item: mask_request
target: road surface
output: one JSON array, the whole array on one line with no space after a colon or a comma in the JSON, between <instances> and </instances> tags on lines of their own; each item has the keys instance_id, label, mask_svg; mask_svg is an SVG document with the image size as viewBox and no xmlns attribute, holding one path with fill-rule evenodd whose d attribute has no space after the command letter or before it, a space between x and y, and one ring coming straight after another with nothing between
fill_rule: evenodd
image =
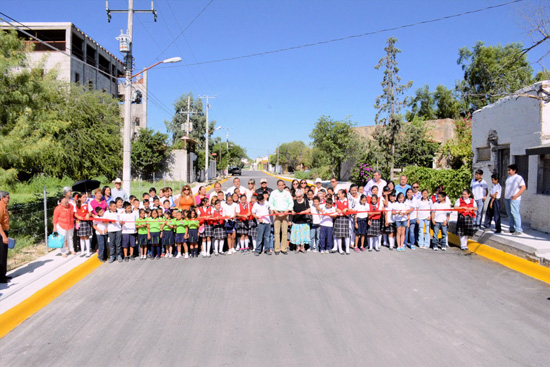
<instances>
[{"instance_id":1,"label":"road surface","mask_svg":"<svg viewBox=\"0 0 550 367\"><path fill-rule=\"evenodd\" d=\"M547 366L550 362L550 286L482 258L453 248L446 252L422 251L363 253L346 256L313 253L272 256L233 255L208 258L147 260L103 265L0 340L0 366L338 366ZM252 176L258 183L263 173L244 171L242 185ZM269 186L275 188L274 180L269 176Z\"/></svg>"}]
</instances>

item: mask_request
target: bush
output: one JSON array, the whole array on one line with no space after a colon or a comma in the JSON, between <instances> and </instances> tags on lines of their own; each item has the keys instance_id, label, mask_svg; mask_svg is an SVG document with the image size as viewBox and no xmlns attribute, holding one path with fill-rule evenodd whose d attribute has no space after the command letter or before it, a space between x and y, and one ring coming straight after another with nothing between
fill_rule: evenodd
<instances>
[{"instance_id":1,"label":"bush","mask_svg":"<svg viewBox=\"0 0 550 367\"><path fill-rule=\"evenodd\" d=\"M352 170L351 177L351 181L355 184L360 186L364 186L372 177L373 171L374 173L374 168L370 164L364 163L357 163Z\"/></svg>"},{"instance_id":2,"label":"bush","mask_svg":"<svg viewBox=\"0 0 550 367\"><path fill-rule=\"evenodd\" d=\"M310 171L295 171L294 173L294 177L297 179L301 180L304 179L308 180L313 178L312 172Z\"/></svg>"},{"instance_id":3,"label":"bush","mask_svg":"<svg viewBox=\"0 0 550 367\"><path fill-rule=\"evenodd\" d=\"M323 180L327 180L331 178L332 176L332 172L330 166L326 165L325 166L321 166L310 170L311 176L311 178L315 179L316 178L320 178Z\"/></svg>"},{"instance_id":4,"label":"bush","mask_svg":"<svg viewBox=\"0 0 550 367\"><path fill-rule=\"evenodd\" d=\"M459 198L465 188L469 188L472 177L471 172L467 166L464 166L456 170L450 169L436 169L421 167L410 166L405 168L403 174L407 176L409 183L418 182L421 189L427 189L431 193L435 192L435 187L442 184L446 193L450 198L453 201Z\"/></svg>"}]
</instances>

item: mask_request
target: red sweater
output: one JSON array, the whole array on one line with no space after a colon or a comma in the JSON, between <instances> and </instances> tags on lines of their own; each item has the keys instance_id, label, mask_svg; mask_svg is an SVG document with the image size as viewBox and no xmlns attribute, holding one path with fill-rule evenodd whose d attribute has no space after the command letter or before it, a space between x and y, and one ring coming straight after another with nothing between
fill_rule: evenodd
<instances>
[{"instance_id":1,"label":"red sweater","mask_svg":"<svg viewBox=\"0 0 550 367\"><path fill-rule=\"evenodd\" d=\"M58 226L65 230L69 230L74 228L74 209L71 203L67 205L69 206L64 207L60 204L55 208L53 218L53 224Z\"/></svg>"}]
</instances>

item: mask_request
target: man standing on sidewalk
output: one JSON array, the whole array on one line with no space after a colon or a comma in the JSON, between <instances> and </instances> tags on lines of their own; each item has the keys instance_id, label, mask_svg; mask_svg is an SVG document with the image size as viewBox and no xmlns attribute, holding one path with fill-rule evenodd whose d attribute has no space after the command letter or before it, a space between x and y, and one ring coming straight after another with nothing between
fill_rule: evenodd
<instances>
[{"instance_id":1,"label":"man standing on sidewalk","mask_svg":"<svg viewBox=\"0 0 550 367\"><path fill-rule=\"evenodd\" d=\"M475 175L471 182L471 187L474 199L476 203L477 209L477 214L474 220L474 228L477 230L481 226L484 203L486 200L488 192L488 187L487 183L483 178L483 170L479 169L475 171Z\"/></svg>"},{"instance_id":2,"label":"man standing on sidewalk","mask_svg":"<svg viewBox=\"0 0 550 367\"><path fill-rule=\"evenodd\" d=\"M128 195L125 190L121 187L122 183L122 181L120 178L116 178L114 182L115 187L111 191L111 196L114 200L115 199L119 197L123 199L123 203L128 201Z\"/></svg>"},{"instance_id":3,"label":"man standing on sidewalk","mask_svg":"<svg viewBox=\"0 0 550 367\"><path fill-rule=\"evenodd\" d=\"M281 252L286 255L287 253L287 243L288 221L288 215L287 213L293 211L294 203L291 194L285 190L285 184L283 180L277 180L277 190L273 191L269 199L269 204L272 214L274 214L273 221L274 225L275 253L277 255Z\"/></svg>"},{"instance_id":4,"label":"man standing on sidewalk","mask_svg":"<svg viewBox=\"0 0 550 367\"><path fill-rule=\"evenodd\" d=\"M12 278L6 275L7 271L8 240L9 222L9 215L7 206L10 200L9 193L5 191L0 191L0 234L1 238L0 249L0 283L6 283Z\"/></svg>"},{"instance_id":5,"label":"man standing on sidewalk","mask_svg":"<svg viewBox=\"0 0 550 367\"><path fill-rule=\"evenodd\" d=\"M512 164L508 166L508 177L505 184L505 206L509 221L509 229L511 234L518 236L524 233L522 228L520 212L521 196L526 189L526 185L523 177L517 174L518 169L516 164Z\"/></svg>"}]
</instances>

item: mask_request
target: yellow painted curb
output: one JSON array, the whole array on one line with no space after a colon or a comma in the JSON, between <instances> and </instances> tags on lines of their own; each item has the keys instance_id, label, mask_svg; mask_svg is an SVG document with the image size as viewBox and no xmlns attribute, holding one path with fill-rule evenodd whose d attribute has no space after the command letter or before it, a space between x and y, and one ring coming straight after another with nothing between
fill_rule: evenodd
<instances>
[{"instance_id":1,"label":"yellow painted curb","mask_svg":"<svg viewBox=\"0 0 550 367\"><path fill-rule=\"evenodd\" d=\"M290 182L291 182L294 180L274 175L264 170L261 171L266 174L275 178Z\"/></svg>"},{"instance_id":2,"label":"yellow painted curb","mask_svg":"<svg viewBox=\"0 0 550 367\"><path fill-rule=\"evenodd\" d=\"M472 240L468 240L468 247L471 252L489 259L516 271L531 277L550 284L550 268L545 267L527 260L483 244L477 242ZM449 232L449 241L456 245L460 243L459 237Z\"/></svg>"},{"instance_id":3,"label":"yellow painted curb","mask_svg":"<svg viewBox=\"0 0 550 367\"><path fill-rule=\"evenodd\" d=\"M35 313L47 305L64 292L93 271L102 264L97 258L97 255L95 255L83 263L74 268L51 283L38 291L31 296L9 310L0 315L0 339Z\"/></svg>"},{"instance_id":4,"label":"yellow painted curb","mask_svg":"<svg viewBox=\"0 0 550 367\"><path fill-rule=\"evenodd\" d=\"M216 183L215 181L214 183L206 187L206 190L207 192L213 189L213 188ZM228 180L233 176L231 175L226 178L220 181L216 181L219 182L221 184L222 184Z\"/></svg>"}]
</instances>

